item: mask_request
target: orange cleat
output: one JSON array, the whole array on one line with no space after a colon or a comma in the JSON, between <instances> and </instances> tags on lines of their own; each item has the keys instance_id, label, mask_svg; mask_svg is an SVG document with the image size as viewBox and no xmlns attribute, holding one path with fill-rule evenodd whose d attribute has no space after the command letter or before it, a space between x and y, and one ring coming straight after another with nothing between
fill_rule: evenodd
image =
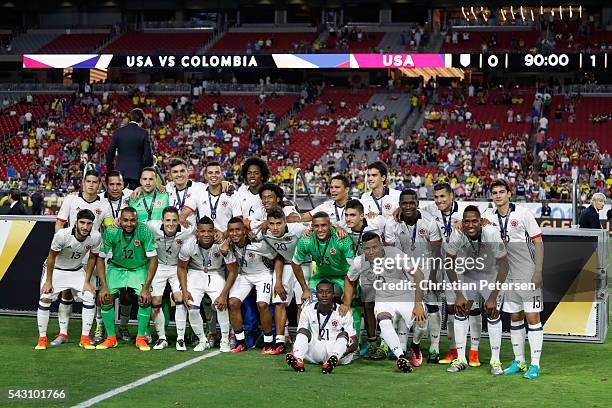
<instances>
[{"instance_id":1,"label":"orange cleat","mask_svg":"<svg viewBox=\"0 0 612 408\"><path fill-rule=\"evenodd\" d=\"M137 336L136 339L136 347L140 349L142 351L149 351L152 349L151 348L147 342L147 336Z\"/></svg>"},{"instance_id":2,"label":"orange cleat","mask_svg":"<svg viewBox=\"0 0 612 408\"><path fill-rule=\"evenodd\" d=\"M35 346L35 350L46 350L48 345L48 340L46 336L41 336L43 337L39 337L37 345Z\"/></svg>"},{"instance_id":3,"label":"orange cleat","mask_svg":"<svg viewBox=\"0 0 612 408\"><path fill-rule=\"evenodd\" d=\"M439 364L449 364L453 361L458 358L457 349L453 348L449 350L448 354L439 360Z\"/></svg>"},{"instance_id":4,"label":"orange cleat","mask_svg":"<svg viewBox=\"0 0 612 408\"><path fill-rule=\"evenodd\" d=\"M470 350L469 355L469 366L473 367L477 367L481 366L481 364L479 360L479 354L478 350Z\"/></svg>"},{"instance_id":5,"label":"orange cleat","mask_svg":"<svg viewBox=\"0 0 612 408\"><path fill-rule=\"evenodd\" d=\"M86 335L82 335L80 338L79 347L89 350L97 349L96 348L96 346L91 343L91 341L90 337Z\"/></svg>"},{"instance_id":6,"label":"orange cleat","mask_svg":"<svg viewBox=\"0 0 612 408\"><path fill-rule=\"evenodd\" d=\"M112 348L116 348L117 346L117 341L116 336L108 336L104 341L96 346L96 349L102 350Z\"/></svg>"}]
</instances>

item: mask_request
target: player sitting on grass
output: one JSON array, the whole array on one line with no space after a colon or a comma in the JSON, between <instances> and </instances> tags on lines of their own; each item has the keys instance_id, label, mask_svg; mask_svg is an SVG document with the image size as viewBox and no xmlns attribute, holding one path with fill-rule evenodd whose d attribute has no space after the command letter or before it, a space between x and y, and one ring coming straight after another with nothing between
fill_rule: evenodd
<instances>
[{"instance_id":1,"label":"player sitting on grass","mask_svg":"<svg viewBox=\"0 0 612 408\"><path fill-rule=\"evenodd\" d=\"M334 285L329 281L323 279L316 285L316 294L318 302L311 302L302 311L292 352L286 355L287 364L297 372L305 371L303 360L316 364L323 364L322 373L329 375L338 364L346 365L352 361L353 351L358 347L357 337L349 307L348 307L343 317L339 313L339 307L334 301Z\"/></svg>"},{"instance_id":2,"label":"player sitting on grass","mask_svg":"<svg viewBox=\"0 0 612 408\"><path fill-rule=\"evenodd\" d=\"M101 237L98 231L92 230L95 217L92 211L84 209L77 213L75 226L62 229L55 233L51 245L48 257L43 268L43 273L39 304L37 314L39 338L36 350L43 350L47 348L48 340L46 335L49 318L49 312L51 303L56 300L62 291L69 290L83 302L82 323L82 332L79 346L88 349L96 348L90 341L89 334L95 314L95 291L90 282L101 244ZM90 255L86 270L83 269L82 259L88 251Z\"/></svg>"},{"instance_id":3,"label":"player sitting on grass","mask_svg":"<svg viewBox=\"0 0 612 408\"><path fill-rule=\"evenodd\" d=\"M106 341L96 346L96 350L117 347L114 322L115 314L114 299L121 288L130 288L138 294L139 306L137 319L138 323L138 335L136 339L136 346L143 351L150 351L146 338L146 330L148 326L151 314L151 286L158 264L156 246L153 239L153 235L146 225L137 221L136 210L130 206L121 210L120 221L120 227L110 227L103 233L103 244L97 264L98 273L101 281L100 300L102 307L102 316L107 334ZM108 268L104 261L112 251L112 256L108 261Z\"/></svg>"}]
</instances>

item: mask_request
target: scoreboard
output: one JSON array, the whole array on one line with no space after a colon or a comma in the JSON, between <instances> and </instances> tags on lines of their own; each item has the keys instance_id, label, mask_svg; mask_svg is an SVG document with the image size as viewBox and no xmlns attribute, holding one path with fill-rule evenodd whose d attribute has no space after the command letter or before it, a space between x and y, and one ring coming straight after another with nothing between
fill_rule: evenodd
<instances>
[{"instance_id":1,"label":"scoreboard","mask_svg":"<svg viewBox=\"0 0 612 408\"><path fill-rule=\"evenodd\" d=\"M210 69L256 69L260 68L275 69L372 69L455 68L485 70L505 70L515 72L568 72L586 69L595 70L608 70L610 65L608 53L553 53L549 54L493 53L391 54L309 54L205 55L123 55L101 54L38 54L22 55L22 66L25 69L80 68L96 68L100 69L115 68L132 69L136 68L179 69L191 71L200 71Z\"/></svg>"}]
</instances>

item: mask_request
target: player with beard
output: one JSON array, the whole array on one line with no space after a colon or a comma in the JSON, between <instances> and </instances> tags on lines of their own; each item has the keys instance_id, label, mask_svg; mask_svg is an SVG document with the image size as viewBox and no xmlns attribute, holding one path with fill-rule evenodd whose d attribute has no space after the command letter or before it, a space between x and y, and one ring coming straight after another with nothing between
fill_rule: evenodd
<instances>
[{"instance_id":1,"label":"player with beard","mask_svg":"<svg viewBox=\"0 0 612 408\"><path fill-rule=\"evenodd\" d=\"M163 209L169 206L169 194L166 192L159 192L156 185L157 175L157 171L152 167L146 167L141 171L140 181L142 190L142 194L138 195L138 198L134 199L135 194L132 194L128 202L130 206L136 210L138 215L138 222L144 223L153 220L161 220Z\"/></svg>"},{"instance_id":2,"label":"player with beard","mask_svg":"<svg viewBox=\"0 0 612 408\"><path fill-rule=\"evenodd\" d=\"M301 214L301 221L306 222L311 221L313 215L319 212L324 212L328 214L333 225L336 225L342 222L344 218L345 205L349 199L350 193L350 184L348 178L342 175L337 175L330 178L329 192L332 198L324 202L310 211L305 213Z\"/></svg>"}]
</instances>

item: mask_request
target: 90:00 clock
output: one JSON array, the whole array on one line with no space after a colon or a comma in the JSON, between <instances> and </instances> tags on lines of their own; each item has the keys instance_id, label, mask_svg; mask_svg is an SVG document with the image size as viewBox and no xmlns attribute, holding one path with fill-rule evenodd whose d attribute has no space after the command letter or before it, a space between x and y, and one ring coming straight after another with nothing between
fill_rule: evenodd
<instances>
[{"instance_id":1,"label":"90:00 clock","mask_svg":"<svg viewBox=\"0 0 612 408\"><path fill-rule=\"evenodd\" d=\"M537 54L534 55L530 54L526 54L524 57L524 63L526 67L536 66L537 67L545 66L549 66L553 67L558 66L564 67L568 65L570 61L568 55L564 54L551 54L547 55Z\"/></svg>"}]
</instances>

